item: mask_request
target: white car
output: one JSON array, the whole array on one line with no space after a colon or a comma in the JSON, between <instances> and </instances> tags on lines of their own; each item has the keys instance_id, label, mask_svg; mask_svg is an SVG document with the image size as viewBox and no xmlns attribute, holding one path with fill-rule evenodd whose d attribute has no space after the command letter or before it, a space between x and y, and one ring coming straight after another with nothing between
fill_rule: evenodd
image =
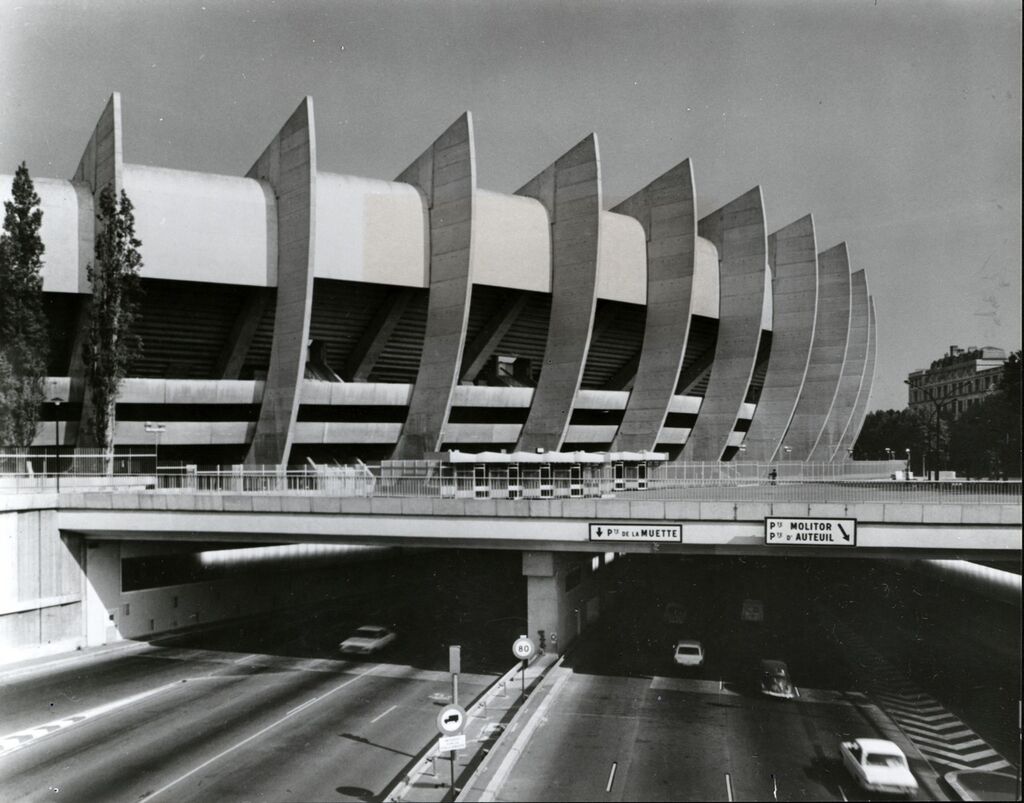
<instances>
[{"instance_id":1,"label":"white car","mask_svg":"<svg viewBox=\"0 0 1024 803\"><path fill-rule=\"evenodd\" d=\"M386 627L375 625L365 625L356 630L353 634L341 643L339 648L342 653L362 654L367 655L383 650L394 641L397 637L393 631Z\"/></svg>"},{"instance_id":2,"label":"white car","mask_svg":"<svg viewBox=\"0 0 1024 803\"><path fill-rule=\"evenodd\" d=\"M891 741L871 738L861 738L840 743L840 751L844 765L862 787L867 790L891 794L914 795L918 789L918 783L909 768L906 757L900 748Z\"/></svg>"},{"instance_id":3,"label":"white car","mask_svg":"<svg viewBox=\"0 0 1024 803\"><path fill-rule=\"evenodd\" d=\"M704 659L704 651L701 642L694 640L680 640L674 645L673 654L674 660L677 665L691 667L697 667L702 666Z\"/></svg>"}]
</instances>

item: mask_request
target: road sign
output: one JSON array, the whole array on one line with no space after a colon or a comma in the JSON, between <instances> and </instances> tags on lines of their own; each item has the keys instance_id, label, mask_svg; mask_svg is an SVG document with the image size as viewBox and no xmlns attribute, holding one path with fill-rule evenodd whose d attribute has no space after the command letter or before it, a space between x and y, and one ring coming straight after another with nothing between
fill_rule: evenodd
<instances>
[{"instance_id":1,"label":"road sign","mask_svg":"<svg viewBox=\"0 0 1024 803\"><path fill-rule=\"evenodd\" d=\"M457 645L453 645L449 647L449 673L458 675L461 671L461 648Z\"/></svg>"},{"instance_id":2,"label":"road sign","mask_svg":"<svg viewBox=\"0 0 1024 803\"><path fill-rule=\"evenodd\" d=\"M595 541L677 543L682 543L682 525L640 525L608 523L590 523L589 528L589 541Z\"/></svg>"},{"instance_id":3,"label":"road sign","mask_svg":"<svg viewBox=\"0 0 1024 803\"><path fill-rule=\"evenodd\" d=\"M532 640L526 636L521 636L513 643L513 653L515 658L522 660L528 660L536 651L536 646Z\"/></svg>"},{"instance_id":4,"label":"road sign","mask_svg":"<svg viewBox=\"0 0 1024 803\"><path fill-rule=\"evenodd\" d=\"M439 733L443 736L452 736L461 733L467 719L466 711L460 706L453 704L449 704L443 708L437 715L436 722Z\"/></svg>"},{"instance_id":5,"label":"road sign","mask_svg":"<svg viewBox=\"0 0 1024 803\"><path fill-rule=\"evenodd\" d=\"M449 752L466 748L466 737L464 733L451 736L441 736L438 742L438 748L439 752Z\"/></svg>"},{"instance_id":6,"label":"road sign","mask_svg":"<svg viewBox=\"0 0 1024 803\"><path fill-rule=\"evenodd\" d=\"M856 546L856 519L844 518L793 518L765 517L765 545L806 546Z\"/></svg>"}]
</instances>

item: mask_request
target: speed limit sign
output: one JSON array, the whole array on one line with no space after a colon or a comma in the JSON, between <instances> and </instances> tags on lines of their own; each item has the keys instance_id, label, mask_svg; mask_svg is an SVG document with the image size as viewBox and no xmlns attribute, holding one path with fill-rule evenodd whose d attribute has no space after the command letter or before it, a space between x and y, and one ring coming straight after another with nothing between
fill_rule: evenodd
<instances>
[{"instance_id":1,"label":"speed limit sign","mask_svg":"<svg viewBox=\"0 0 1024 803\"><path fill-rule=\"evenodd\" d=\"M513 645L513 651L514 657L520 660L526 660L533 656L536 651L536 646L532 640L524 635L517 638Z\"/></svg>"}]
</instances>

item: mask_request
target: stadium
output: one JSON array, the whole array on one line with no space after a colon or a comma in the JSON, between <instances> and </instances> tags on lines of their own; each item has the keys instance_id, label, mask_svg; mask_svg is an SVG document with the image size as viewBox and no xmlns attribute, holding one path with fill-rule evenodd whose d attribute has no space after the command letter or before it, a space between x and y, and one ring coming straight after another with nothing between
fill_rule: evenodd
<instances>
[{"instance_id":1,"label":"stadium","mask_svg":"<svg viewBox=\"0 0 1024 803\"><path fill-rule=\"evenodd\" d=\"M83 422L86 395L82 345L87 329L98 195L106 185L126 192L133 204L142 257L141 355L133 362L116 403L115 447L125 451L155 444L147 422L160 421L160 459L200 465L260 465L424 458L442 452L662 452L672 461L847 462L868 408L875 360L876 320L864 270L853 271L845 242L819 250L811 214L769 233L759 186L717 210L698 210L694 166L686 159L660 176L637 177L637 191L612 209L604 208L598 138L590 134L511 195L477 187L472 114L462 115L393 180L336 174L319 169L312 98L305 98L242 177L124 163L120 95L110 97L71 180L34 177L43 212L44 290L50 336L47 399L34 449L89 447ZM0 176L5 195L12 177Z\"/></svg>"}]
</instances>

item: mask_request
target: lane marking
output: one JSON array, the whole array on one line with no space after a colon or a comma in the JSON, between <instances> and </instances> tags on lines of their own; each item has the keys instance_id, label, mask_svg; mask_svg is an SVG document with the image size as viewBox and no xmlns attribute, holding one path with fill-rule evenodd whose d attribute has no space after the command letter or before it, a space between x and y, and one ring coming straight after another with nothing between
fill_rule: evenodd
<instances>
[{"instance_id":1,"label":"lane marking","mask_svg":"<svg viewBox=\"0 0 1024 803\"><path fill-rule=\"evenodd\" d=\"M392 706L388 709L373 719L371 720L371 724L375 723L379 720L398 707L397 704Z\"/></svg>"},{"instance_id":2,"label":"lane marking","mask_svg":"<svg viewBox=\"0 0 1024 803\"><path fill-rule=\"evenodd\" d=\"M730 773L725 773L725 780L727 796L728 803L733 803L734 799L733 790Z\"/></svg>"},{"instance_id":3,"label":"lane marking","mask_svg":"<svg viewBox=\"0 0 1024 803\"><path fill-rule=\"evenodd\" d=\"M144 800L151 800L222 758L261 736L281 724L290 719L297 713L313 703L324 700L331 695L374 672L377 667L373 666L352 678L290 711L281 718L232 746L219 753L196 767L148 795L144 796Z\"/></svg>"},{"instance_id":4,"label":"lane marking","mask_svg":"<svg viewBox=\"0 0 1024 803\"><path fill-rule=\"evenodd\" d=\"M608 779L606 787L606 793L610 792L613 784L617 769L618 762L612 762Z\"/></svg>"},{"instance_id":5,"label":"lane marking","mask_svg":"<svg viewBox=\"0 0 1024 803\"><path fill-rule=\"evenodd\" d=\"M185 680L178 680L153 689L118 700L44 724L27 728L0 738L0 757L5 756L15 751L34 743L42 737L61 731L109 712L135 703L183 684Z\"/></svg>"},{"instance_id":6,"label":"lane marking","mask_svg":"<svg viewBox=\"0 0 1024 803\"><path fill-rule=\"evenodd\" d=\"M840 794L843 801L848 801L848 799L844 790L842 786L840 785L839 784L838 789Z\"/></svg>"}]
</instances>

